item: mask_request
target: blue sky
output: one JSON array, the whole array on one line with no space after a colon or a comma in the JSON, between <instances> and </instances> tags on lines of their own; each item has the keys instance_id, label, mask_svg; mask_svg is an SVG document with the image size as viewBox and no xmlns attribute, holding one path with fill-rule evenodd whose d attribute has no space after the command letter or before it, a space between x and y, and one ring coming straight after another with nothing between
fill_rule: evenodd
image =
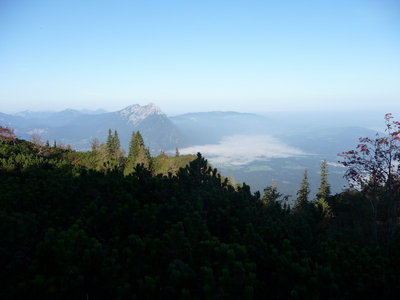
<instances>
[{"instance_id":1,"label":"blue sky","mask_svg":"<svg viewBox=\"0 0 400 300\"><path fill-rule=\"evenodd\" d=\"M298 1L95 1L48 1L0 0L0 112L11 112L25 110L60 110L66 108L80 108L116 110L135 103L143 104L154 102L169 114L193 111L228 110L257 112L279 110L333 110L347 108L382 109L395 112L400 110L400 2L396 0Z\"/></svg>"}]
</instances>

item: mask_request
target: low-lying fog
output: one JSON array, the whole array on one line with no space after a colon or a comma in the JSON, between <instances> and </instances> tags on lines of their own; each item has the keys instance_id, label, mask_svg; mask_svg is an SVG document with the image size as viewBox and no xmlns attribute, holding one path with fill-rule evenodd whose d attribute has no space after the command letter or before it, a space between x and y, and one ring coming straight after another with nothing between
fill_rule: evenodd
<instances>
[{"instance_id":1,"label":"low-lying fog","mask_svg":"<svg viewBox=\"0 0 400 300\"><path fill-rule=\"evenodd\" d=\"M197 145L181 149L180 152L183 154L191 154L199 152L213 163L229 165L244 165L257 160L267 160L273 158L286 158L296 156L303 156L308 154L299 149L288 145L276 138L270 135L255 135L251 136L245 135L233 135L225 137L217 144Z\"/></svg>"}]
</instances>

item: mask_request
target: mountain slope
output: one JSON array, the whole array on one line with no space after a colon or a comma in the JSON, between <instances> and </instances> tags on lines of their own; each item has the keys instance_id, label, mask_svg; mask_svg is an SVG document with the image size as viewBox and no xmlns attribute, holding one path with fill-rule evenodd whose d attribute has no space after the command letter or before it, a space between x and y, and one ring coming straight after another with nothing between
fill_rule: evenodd
<instances>
[{"instance_id":1,"label":"mountain slope","mask_svg":"<svg viewBox=\"0 0 400 300\"><path fill-rule=\"evenodd\" d=\"M90 142L93 138L97 138L101 141L105 141L109 129L117 130L119 134L122 147L127 150L131 135L133 131L140 130L147 146L149 147L152 154L157 154L162 150L170 150L182 145L184 141L182 135L179 130L157 106L153 104L142 106L135 104L116 112L96 114L86 114L79 111L70 109L48 115L44 114L42 119L39 114L24 113L19 116L14 116L3 114L0 115L0 125L8 125L17 129L17 133L20 137L28 139L32 133L40 134L42 140L57 141L68 144L79 150L86 150L90 148ZM29 116L35 116L33 119Z\"/></svg>"}]
</instances>

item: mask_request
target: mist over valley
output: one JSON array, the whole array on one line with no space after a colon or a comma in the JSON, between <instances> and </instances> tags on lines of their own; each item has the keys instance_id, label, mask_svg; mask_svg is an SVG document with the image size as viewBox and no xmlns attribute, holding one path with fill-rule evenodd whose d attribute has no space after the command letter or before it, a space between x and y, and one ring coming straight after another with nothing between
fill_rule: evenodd
<instances>
[{"instance_id":1,"label":"mist over valley","mask_svg":"<svg viewBox=\"0 0 400 300\"><path fill-rule=\"evenodd\" d=\"M83 111L68 109L59 112L43 111L25 111L13 114L0 113L0 123L16 129L16 134L22 138L31 139L33 135L40 136L41 140L69 144L75 149L89 152L93 138L105 143L108 129L117 130L119 134L122 148L127 152L130 138L133 131L140 131L151 155L156 156L163 152L173 155L177 147L182 154L195 154L199 152L208 159L210 163L226 176L238 183L244 182L250 185L253 191L262 191L267 186L274 184L285 194L295 196L302 175L306 169L310 175L312 194L316 193L321 161L325 160L329 161L329 178L333 192L340 192L346 185L343 175L345 170L338 162L337 154L355 147L359 137L374 136L376 132L373 128L381 127L382 113L369 111L361 112L346 111L330 112L296 112L244 113L229 111L220 111L189 113L180 115L168 116L154 103L142 106L135 104L114 112L107 112L103 110Z\"/></svg>"}]
</instances>

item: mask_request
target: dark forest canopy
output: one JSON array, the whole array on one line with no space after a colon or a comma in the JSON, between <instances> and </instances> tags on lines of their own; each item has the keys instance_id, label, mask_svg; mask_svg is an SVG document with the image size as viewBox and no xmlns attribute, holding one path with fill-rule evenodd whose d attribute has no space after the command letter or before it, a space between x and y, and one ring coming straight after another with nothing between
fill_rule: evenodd
<instances>
[{"instance_id":1,"label":"dark forest canopy","mask_svg":"<svg viewBox=\"0 0 400 300\"><path fill-rule=\"evenodd\" d=\"M273 186L266 188L263 195L251 193L248 185L233 185L208 164L200 154L192 158L177 154L173 158L163 153L146 165L142 162L126 172L125 167L137 153L133 150L128 158L118 151L115 132L110 131L109 145L95 145L91 152L82 153L57 146L38 145L14 138L0 138L0 224L1 298L106 299L229 299L311 299L395 299L400 293L400 241L397 222L388 233L388 204L398 204L399 187L397 177L390 176L390 191L383 183L371 190L368 185L359 190L353 190L329 196L329 185L326 180L327 166L323 162L320 191L316 200L308 199L306 172L299 189L297 205L291 209L286 203L287 198ZM371 197L379 197L379 208L377 215L371 213ZM132 145L141 143L139 136ZM142 158L147 159L145 148Z\"/></svg>"}]
</instances>

